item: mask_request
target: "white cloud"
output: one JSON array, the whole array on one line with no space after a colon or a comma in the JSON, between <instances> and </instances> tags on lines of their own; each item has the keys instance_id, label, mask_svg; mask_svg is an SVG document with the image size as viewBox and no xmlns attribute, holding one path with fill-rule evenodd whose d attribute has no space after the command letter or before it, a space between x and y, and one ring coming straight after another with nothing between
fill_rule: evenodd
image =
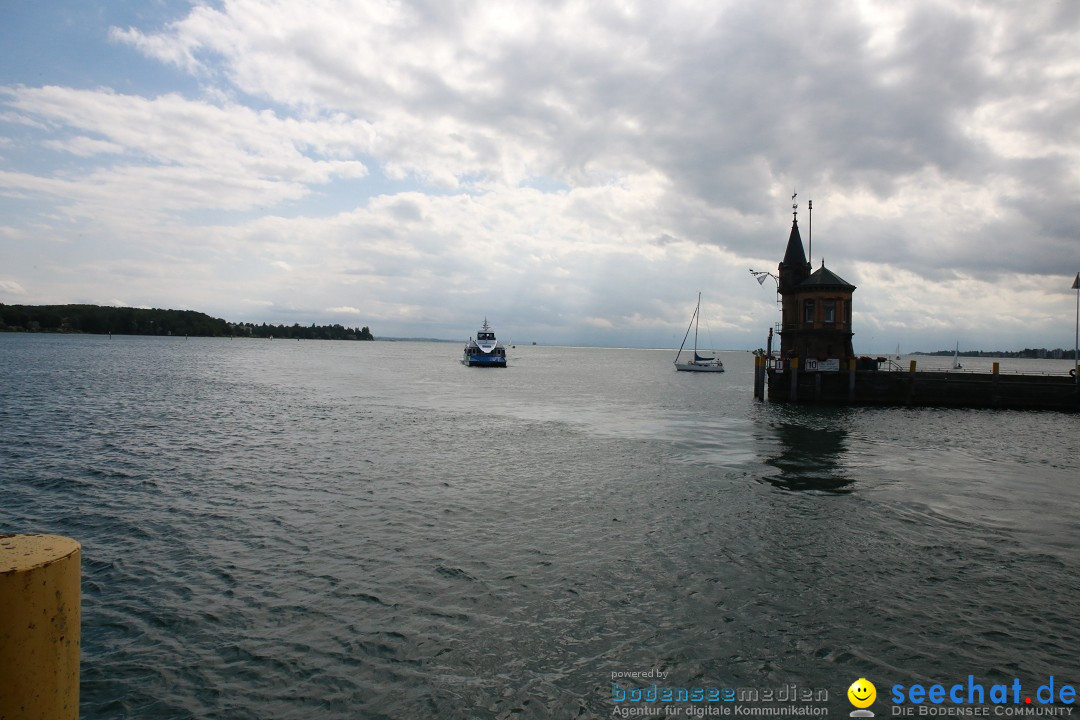
<instances>
[{"instance_id":1,"label":"white cloud","mask_svg":"<svg viewBox=\"0 0 1080 720\"><path fill-rule=\"evenodd\" d=\"M26 295L26 291L20 283L12 280L0 279L0 292L4 293L5 295L18 296Z\"/></svg>"},{"instance_id":2,"label":"white cloud","mask_svg":"<svg viewBox=\"0 0 1080 720\"><path fill-rule=\"evenodd\" d=\"M341 178L362 178L368 170L355 156L371 138L365 124L334 117L322 120L299 120L236 105L218 106L169 94L151 99L107 92L55 87L33 88L5 88L9 108L64 128L100 136L103 140L80 135L45 141L43 145L85 155L94 152L124 153L131 158L117 165L102 166L83 177L42 180L22 177L5 184L11 187L30 187L74 201L87 201L94 205L139 202L142 207L168 210L245 209L299 199L311 193L311 188Z\"/></svg>"},{"instance_id":3,"label":"white cloud","mask_svg":"<svg viewBox=\"0 0 1080 720\"><path fill-rule=\"evenodd\" d=\"M48 141L43 143L45 147L71 153L78 156L87 157L100 154L114 154L122 152L123 148L118 144L85 137L74 137L66 140Z\"/></svg>"}]
</instances>

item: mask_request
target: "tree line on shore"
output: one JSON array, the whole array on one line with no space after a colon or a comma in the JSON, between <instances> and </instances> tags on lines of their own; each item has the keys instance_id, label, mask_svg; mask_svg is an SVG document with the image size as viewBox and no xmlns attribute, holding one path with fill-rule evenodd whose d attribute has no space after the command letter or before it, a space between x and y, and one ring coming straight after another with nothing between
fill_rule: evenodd
<instances>
[{"instance_id":1,"label":"tree line on shore","mask_svg":"<svg viewBox=\"0 0 1080 720\"><path fill-rule=\"evenodd\" d=\"M232 336L265 338L351 340L375 340L367 325L359 329L344 327L339 324L319 326L313 323L309 326L301 326L298 322L290 326L247 323L233 323L195 311L133 308L90 305L56 305L34 306L0 304L0 331L21 332L42 332L213 337L227 337Z\"/></svg>"}]
</instances>

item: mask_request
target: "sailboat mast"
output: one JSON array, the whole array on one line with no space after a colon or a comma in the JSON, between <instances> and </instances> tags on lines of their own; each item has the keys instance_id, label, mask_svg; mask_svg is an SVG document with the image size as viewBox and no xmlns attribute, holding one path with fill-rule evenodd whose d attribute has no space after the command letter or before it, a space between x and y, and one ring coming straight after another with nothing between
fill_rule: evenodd
<instances>
[{"instance_id":1,"label":"sailboat mast","mask_svg":"<svg viewBox=\"0 0 1080 720\"><path fill-rule=\"evenodd\" d=\"M696 309L695 310L695 321L694 325L695 337L694 349L695 355L695 361L697 358L698 336L698 324L700 308L700 302L701 294L699 291L699 295Z\"/></svg>"}]
</instances>

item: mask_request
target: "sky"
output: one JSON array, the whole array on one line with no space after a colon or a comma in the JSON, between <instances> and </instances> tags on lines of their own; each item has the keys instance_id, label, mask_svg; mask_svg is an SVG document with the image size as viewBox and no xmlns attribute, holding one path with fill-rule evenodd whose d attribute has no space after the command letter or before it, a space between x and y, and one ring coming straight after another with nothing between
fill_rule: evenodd
<instances>
[{"instance_id":1,"label":"sky","mask_svg":"<svg viewBox=\"0 0 1080 720\"><path fill-rule=\"evenodd\" d=\"M229 0L218 2L159 0L9 0L0 5L0 304L82 303L195 310L236 322L365 325L378 337L468 338L486 317L503 342L630 347L678 347L701 291L704 343L719 349L758 349L778 317L774 281L756 282L750 270L776 272L791 229L794 202L811 259L854 285L853 344L858 353L1074 346L1080 256L1080 2L826 1L811 3L711 0Z\"/></svg>"}]
</instances>

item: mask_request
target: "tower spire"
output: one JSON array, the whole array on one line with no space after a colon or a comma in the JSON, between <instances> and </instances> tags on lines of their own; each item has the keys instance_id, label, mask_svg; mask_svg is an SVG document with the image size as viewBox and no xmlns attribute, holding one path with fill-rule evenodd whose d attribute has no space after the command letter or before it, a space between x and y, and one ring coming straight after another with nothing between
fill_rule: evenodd
<instances>
[{"instance_id":1,"label":"tower spire","mask_svg":"<svg viewBox=\"0 0 1080 720\"><path fill-rule=\"evenodd\" d=\"M793 218L789 237L784 257L778 268L778 292L782 295L791 291L798 286L810 275L811 271L806 255L797 220L797 193L793 192L792 199Z\"/></svg>"}]
</instances>

